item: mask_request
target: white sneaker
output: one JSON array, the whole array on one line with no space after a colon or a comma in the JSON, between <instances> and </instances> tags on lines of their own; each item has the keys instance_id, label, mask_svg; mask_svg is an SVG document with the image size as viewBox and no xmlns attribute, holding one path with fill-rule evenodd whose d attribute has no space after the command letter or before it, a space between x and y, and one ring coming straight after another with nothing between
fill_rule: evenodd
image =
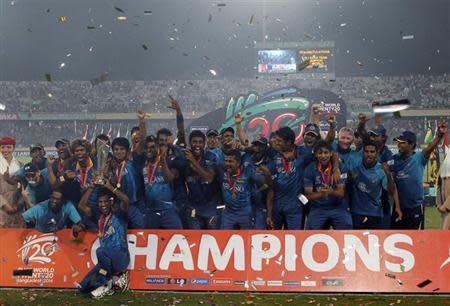
<instances>
[{"instance_id":1,"label":"white sneaker","mask_svg":"<svg viewBox=\"0 0 450 306\"><path fill-rule=\"evenodd\" d=\"M129 289L129 282L130 280L129 273L128 269L117 276L116 275L113 279L113 285L114 291L123 293Z\"/></svg>"},{"instance_id":2,"label":"white sneaker","mask_svg":"<svg viewBox=\"0 0 450 306\"><path fill-rule=\"evenodd\" d=\"M112 280L109 280L107 284L101 286L90 292L90 296L95 299L100 299L107 295L112 295L116 292L112 289Z\"/></svg>"}]
</instances>

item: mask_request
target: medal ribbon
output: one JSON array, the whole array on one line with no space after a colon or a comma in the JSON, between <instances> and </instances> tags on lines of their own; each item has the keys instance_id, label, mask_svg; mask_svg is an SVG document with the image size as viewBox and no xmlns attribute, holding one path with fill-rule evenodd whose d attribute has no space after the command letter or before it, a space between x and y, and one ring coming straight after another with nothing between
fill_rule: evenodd
<instances>
[{"instance_id":1,"label":"medal ribbon","mask_svg":"<svg viewBox=\"0 0 450 306\"><path fill-rule=\"evenodd\" d=\"M286 175L288 175L290 171L292 165L292 161L291 161L287 163L286 164L286 160L282 155L281 158L282 165L285 171Z\"/></svg>"},{"instance_id":2,"label":"medal ribbon","mask_svg":"<svg viewBox=\"0 0 450 306\"><path fill-rule=\"evenodd\" d=\"M120 172L117 166L116 171L116 175L118 179L118 180L117 184L121 185L121 181L123 174L124 169L126 164L125 160L121 162Z\"/></svg>"},{"instance_id":3,"label":"medal ribbon","mask_svg":"<svg viewBox=\"0 0 450 306\"><path fill-rule=\"evenodd\" d=\"M112 213L110 212L106 218L105 218L103 214L100 216L99 223L99 237L102 238L104 237L104 234L106 226L110 220Z\"/></svg>"},{"instance_id":4,"label":"medal ribbon","mask_svg":"<svg viewBox=\"0 0 450 306\"><path fill-rule=\"evenodd\" d=\"M240 169L238 169L238 171L236 175L236 180L233 182L232 183L231 177L229 173L227 173L227 177L230 188L231 191L233 196L235 196L236 190L236 184L240 177L241 171L240 173Z\"/></svg>"},{"instance_id":5,"label":"medal ribbon","mask_svg":"<svg viewBox=\"0 0 450 306\"><path fill-rule=\"evenodd\" d=\"M318 169L320 173L323 184L327 187L330 187L332 179L332 175L331 174L332 168L331 163L329 163L326 170L324 171L323 172L322 166L319 162L319 166ZM325 174L329 173L328 174L328 175Z\"/></svg>"},{"instance_id":6,"label":"medal ribbon","mask_svg":"<svg viewBox=\"0 0 450 306\"><path fill-rule=\"evenodd\" d=\"M152 186L154 177L159 164L159 159L158 161L154 163L153 169L151 169L150 164L150 162L147 162L147 167L146 165L147 170L148 182L149 186Z\"/></svg>"},{"instance_id":7,"label":"medal ribbon","mask_svg":"<svg viewBox=\"0 0 450 306\"><path fill-rule=\"evenodd\" d=\"M84 173L83 174L82 168L79 163L80 162L77 162L77 166L75 166L79 169L80 179L82 187L85 187L87 182L88 174L89 170L93 167L93 163L91 159L89 157L88 160L88 164Z\"/></svg>"}]
</instances>

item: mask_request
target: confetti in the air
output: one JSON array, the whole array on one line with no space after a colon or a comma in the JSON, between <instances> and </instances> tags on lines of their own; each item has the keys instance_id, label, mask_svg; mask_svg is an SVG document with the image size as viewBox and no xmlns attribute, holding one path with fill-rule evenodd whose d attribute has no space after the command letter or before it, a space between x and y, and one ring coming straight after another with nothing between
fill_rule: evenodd
<instances>
[{"instance_id":1,"label":"confetti in the air","mask_svg":"<svg viewBox=\"0 0 450 306\"><path fill-rule=\"evenodd\" d=\"M123 11L121 8L114 6L114 9L122 13L124 13L124 9Z\"/></svg>"},{"instance_id":2,"label":"confetti in the air","mask_svg":"<svg viewBox=\"0 0 450 306\"><path fill-rule=\"evenodd\" d=\"M125 16L119 16L118 15L117 20L122 21L128 20L127 19L127 17Z\"/></svg>"},{"instance_id":3,"label":"confetti in the air","mask_svg":"<svg viewBox=\"0 0 450 306\"><path fill-rule=\"evenodd\" d=\"M69 17L67 16L59 16L58 18L59 22L63 23L69 20Z\"/></svg>"},{"instance_id":4,"label":"confetti in the air","mask_svg":"<svg viewBox=\"0 0 450 306\"><path fill-rule=\"evenodd\" d=\"M143 44L142 43L142 47L144 50L148 50L148 49L147 45Z\"/></svg>"},{"instance_id":5,"label":"confetti in the air","mask_svg":"<svg viewBox=\"0 0 450 306\"><path fill-rule=\"evenodd\" d=\"M152 11L150 10L146 10L148 11L144 11L144 15L152 15Z\"/></svg>"},{"instance_id":6,"label":"confetti in the air","mask_svg":"<svg viewBox=\"0 0 450 306\"><path fill-rule=\"evenodd\" d=\"M340 26L342 27L344 27L348 24L344 23L341 23Z\"/></svg>"},{"instance_id":7,"label":"confetti in the air","mask_svg":"<svg viewBox=\"0 0 450 306\"><path fill-rule=\"evenodd\" d=\"M65 67L65 63L64 62L60 64L59 69L63 69L61 68Z\"/></svg>"},{"instance_id":8,"label":"confetti in the air","mask_svg":"<svg viewBox=\"0 0 450 306\"><path fill-rule=\"evenodd\" d=\"M215 70L211 69L209 71L212 75L216 76L217 74L217 72Z\"/></svg>"},{"instance_id":9,"label":"confetti in the air","mask_svg":"<svg viewBox=\"0 0 450 306\"><path fill-rule=\"evenodd\" d=\"M4 104L0 103L0 110L3 111L7 108L6 107Z\"/></svg>"},{"instance_id":10,"label":"confetti in the air","mask_svg":"<svg viewBox=\"0 0 450 306\"><path fill-rule=\"evenodd\" d=\"M404 40L409 40L414 39L414 35L406 35L401 38Z\"/></svg>"}]
</instances>

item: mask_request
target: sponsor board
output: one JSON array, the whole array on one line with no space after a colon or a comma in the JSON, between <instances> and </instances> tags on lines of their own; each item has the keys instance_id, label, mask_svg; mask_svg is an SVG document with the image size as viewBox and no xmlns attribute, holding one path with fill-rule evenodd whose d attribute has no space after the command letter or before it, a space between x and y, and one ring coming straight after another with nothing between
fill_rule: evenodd
<instances>
[{"instance_id":1,"label":"sponsor board","mask_svg":"<svg viewBox=\"0 0 450 306\"><path fill-rule=\"evenodd\" d=\"M214 278L216 279L212 279L212 284L217 285L231 285L232 283L232 279L226 279L218 278Z\"/></svg>"},{"instance_id":2,"label":"sponsor board","mask_svg":"<svg viewBox=\"0 0 450 306\"><path fill-rule=\"evenodd\" d=\"M191 278L190 280L190 284L195 285L208 285L209 283L209 279L207 278Z\"/></svg>"},{"instance_id":3,"label":"sponsor board","mask_svg":"<svg viewBox=\"0 0 450 306\"><path fill-rule=\"evenodd\" d=\"M128 235L130 258L130 288L153 290L195 290L254 291L263 289L267 291L343 292L450 293L450 252L450 236L447 231L359 231L169 231L129 230ZM73 284L80 281L97 262L96 251L100 246L98 238L94 233L82 233L75 241L69 229L47 234L40 233L32 229L0 229L0 286L11 287L24 287L73 288ZM429 256L429 249L433 249L433 256Z\"/></svg>"},{"instance_id":4,"label":"sponsor board","mask_svg":"<svg viewBox=\"0 0 450 306\"><path fill-rule=\"evenodd\" d=\"M145 279L145 283L151 285L160 285L165 284L166 280L165 278L156 278L148 277L146 278Z\"/></svg>"},{"instance_id":5,"label":"sponsor board","mask_svg":"<svg viewBox=\"0 0 450 306\"><path fill-rule=\"evenodd\" d=\"M344 279L340 278L325 278L321 280L322 286L343 286L344 284Z\"/></svg>"},{"instance_id":6,"label":"sponsor board","mask_svg":"<svg viewBox=\"0 0 450 306\"><path fill-rule=\"evenodd\" d=\"M317 286L317 285L316 281L301 281L301 286L306 287L313 287Z\"/></svg>"},{"instance_id":7,"label":"sponsor board","mask_svg":"<svg viewBox=\"0 0 450 306\"><path fill-rule=\"evenodd\" d=\"M268 280L267 282L267 286L282 286L283 284L284 283L280 280Z\"/></svg>"}]
</instances>

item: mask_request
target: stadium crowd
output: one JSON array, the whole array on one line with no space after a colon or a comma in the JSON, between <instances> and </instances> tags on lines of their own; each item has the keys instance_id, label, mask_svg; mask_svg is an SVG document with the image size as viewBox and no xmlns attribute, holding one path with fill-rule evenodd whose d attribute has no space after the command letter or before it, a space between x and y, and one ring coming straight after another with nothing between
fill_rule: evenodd
<instances>
[{"instance_id":1,"label":"stadium crowd","mask_svg":"<svg viewBox=\"0 0 450 306\"><path fill-rule=\"evenodd\" d=\"M131 143L127 138L101 134L91 140L59 138L54 143L58 156L45 156L44 145L34 142L30 146L31 162L23 166L12 156L17 140L13 137L0 137L0 227L32 227L42 232L51 232L70 227L75 237L82 231L97 231L102 245L97 251L98 263L79 285L79 290L98 298L128 288L129 276L126 268L129 262L126 234L127 228L150 229L273 229L277 230L378 229L420 229L423 225L423 174L430 155L448 132L447 123L439 123L434 139L421 151L416 151L417 135L410 131L403 131L395 137L399 153L394 155L386 146L386 129L377 118L375 127L366 128L367 117L361 112L356 130L345 126L336 132L336 117L328 117L329 130L323 138L318 125L319 106L312 106L310 122L305 128L303 144L295 145L295 132L288 127L281 127L267 139L259 136L249 141L241 124L243 116L235 113L235 128L228 127L220 131L210 130L205 134L195 129L186 137L182 111L177 101L171 98L169 107L176 111L177 132L175 136L167 127L159 128L154 135L147 135L146 112L137 111L138 125L130 129ZM438 207L445 217L449 213L448 202ZM36 141L49 137L43 134Z\"/></svg>"}]
</instances>

